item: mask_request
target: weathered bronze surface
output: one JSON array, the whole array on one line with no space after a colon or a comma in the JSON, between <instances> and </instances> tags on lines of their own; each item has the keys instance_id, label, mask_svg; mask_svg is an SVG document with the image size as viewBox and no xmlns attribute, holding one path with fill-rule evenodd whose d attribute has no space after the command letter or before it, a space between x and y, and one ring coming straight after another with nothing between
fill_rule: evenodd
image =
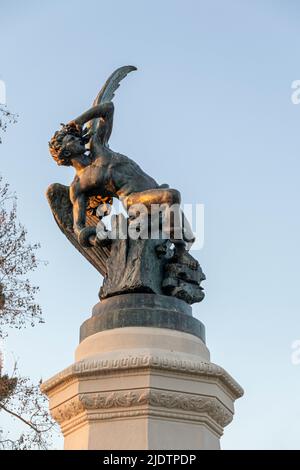
<instances>
[{"instance_id":1,"label":"weathered bronze surface","mask_svg":"<svg viewBox=\"0 0 300 470\"><path fill-rule=\"evenodd\" d=\"M51 185L47 191L47 197L57 224L69 240L104 277L104 283L100 291L100 299L127 293L143 292L177 297L190 304L201 301L205 297L200 284L205 277L198 262L187 252L194 240L194 236L180 208L170 219L170 231L168 240L162 238L158 232L157 239L139 237L135 239L130 238L110 237L107 229L101 219L109 213L113 198L118 198L123 204L130 217L124 221L127 229L133 227L137 220L137 216L132 209L141 203L145 207L149 219L154 203L170 207L179 207L181 198L179 192L165 184L160 185L131 159L110 149L108 143L112 131L114 108L112 100L121 80L129 73L137 69L132 66L126 66L118 69L111 75L97 96L91 108L65 125L55 133L49 143L51 155L58 165L73 166L76 172L75 178L69 187L58 184ZM178 224L180 228L180 238L176 235L178 228ZM121 215L114 221L120 223Z\"/></svg>"},{"instance_id":2,"label":"weathered bronze surface","mask_svg":"<svg viewBox=\"0 0 300 470\"><path fill-rule=\"evenodd\" d=\"M92 317L87 320L81 325L80 332L80 341L93 334L110 329L126 327L135 327L139 326L144 327L167 328L191 334L198 337L205 343L205 327L200 321L192 316L192 308L183 301L172 297L143 293L135 293L115 296L111 298L103 300L94 306Z\"/></svg>"}]
</instances>

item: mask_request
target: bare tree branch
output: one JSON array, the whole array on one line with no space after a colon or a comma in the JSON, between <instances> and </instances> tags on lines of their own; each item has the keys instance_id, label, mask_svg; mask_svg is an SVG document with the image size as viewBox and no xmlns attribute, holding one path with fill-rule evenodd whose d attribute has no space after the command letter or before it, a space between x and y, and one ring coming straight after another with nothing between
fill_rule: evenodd
<instances>
[{"instance_id":1,"label":"bare tree branch","mask_svg":"<svg viewBox=\"0 0 300 470\"><path fill-rule=\"evenodd\" d=\"M1 145L2 141L1 133L5 133L9 124L13 124L17 122L18 117L17 114L14 114L9 111L5 105L0 105L0 143Z\"/></svg>"},{"instance_id":2,"label":"bare tree branch","mask_svg":"<svg viewBox=\"0 0 300 470\"><path fill-rule=\"evenodd\" d=\"M35 432L40 433L41 431L36 428L32 423L24 418L18 414L10 410L0 403L0 407L9 414L15 417L33 429Z\"/></svg>"},{"instance_id":3,"label":"bare tree branch","mask_svg":"<svg viewBox=\"0 0 300 470\"><path fill-rule=\"evenodd\" d=\"M29 273L37 268L40 263L36 256L36 251L40 245L28 243L26 230L23 225L19 223L17 218L16 199L15 194L10 192L8 184L4 183L0 174L0 338L6 337L10 328L21 328L43 322L40 306L35 299L38 287L32 285L28 277ZM29 378L19 375L15 364L11 375L3 374L2 354L0 350L0 413L5 411L10 418L21 423L17 426L13 426L11 431L0 428L0 449L45 449L49 448L52 432L56 430L56 425L49 414L47 398L40 393L39 384L33 385ZM17 116L11 113L4 107L0 107L0 144L1 142L1 132L5 132L9 123L15 123Z\"/></svg>"}]
</instances>

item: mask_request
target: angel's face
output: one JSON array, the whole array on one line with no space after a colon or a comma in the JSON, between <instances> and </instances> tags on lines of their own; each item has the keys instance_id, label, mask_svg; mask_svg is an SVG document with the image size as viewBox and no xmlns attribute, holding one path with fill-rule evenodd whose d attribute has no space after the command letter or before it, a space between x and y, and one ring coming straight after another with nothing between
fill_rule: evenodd
<instances>
[{"instance_id":1,"label":"angel's face","mask_svg":"<svg viewBox=\"0 0 300 470\"><path fill-rule=\"evenodd\" d=\"M86 151L85 146L81 138L73 135L66 135L63 139L62 145L64 153L64 156L68 156L72 158L82 155Z\"/></svg>"}]
</instances>

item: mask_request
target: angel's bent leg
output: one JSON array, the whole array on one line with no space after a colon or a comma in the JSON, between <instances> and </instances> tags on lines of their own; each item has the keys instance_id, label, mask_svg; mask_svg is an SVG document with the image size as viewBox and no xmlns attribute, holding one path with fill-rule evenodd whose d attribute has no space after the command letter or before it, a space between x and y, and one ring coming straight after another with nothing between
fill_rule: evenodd
<instances>
[{"instance_id":1,"label":"angel's bent leg","mask_svg":"<svg viewBox=\"0 0 300 470\"><path fill-rule=\"evenodd\" d=\"M140 192L136 192L132 193L128 196L122 199L125 209L137 204L142 204L151 210L151 206L155 204L166 204L170 206L177 204L179 205L181 201L181 197L179 191L169 188L154 188L156 189L151 189Z\"/></svg>"},{"instance_id":2,"label":"angel's bent leg","mask_svg":"<svg viewBox=\"0 0 300 470\"><path fill-rule=\"evenodd\" d=\"M186 247L186 241L190 242L193 238L193 234L187 221L183 213L180 208L180 203L181 197L179 191L169 188L156 188L142 192L132 193L123 200L124 207L128 212L136 206L137 212L140 212L138 206L142 204L153 217L155 210L164 214L164 222L163 231L165 235L167 234L172 242L181 246Z\"/></svg>"}]
</instances>

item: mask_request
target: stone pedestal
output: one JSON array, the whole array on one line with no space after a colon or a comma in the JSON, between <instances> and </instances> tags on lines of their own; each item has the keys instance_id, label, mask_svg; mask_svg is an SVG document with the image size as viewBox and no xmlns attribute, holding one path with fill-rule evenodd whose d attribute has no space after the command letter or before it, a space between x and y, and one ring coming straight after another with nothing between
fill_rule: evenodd
<instances>
[{"instance_id":1,"label":"stone pedestal","mask_svg":"<svg viewBox=\"0 0 300 470\"><path fill-rule=\"evenodd\" d=\"M132 310L125 308L127 300L119 298L114 310L112 299L101 312L97 306L94 317L103 315L102 320L93 317L84 324L81 330L82 340L75 353L75 363L42 384L42 391L49 396L51 414L60 425L64 435L65 449L103 449L107 450L150 449L170 450L183 449L219 449L224 427L232 421L234 410L233 402L243 394L242 389L224 369L210 362L210 356L203 337L204 326L192 317L184 320L185 327L177 330L181 314L190 316L183 301L174 302L175 324L170 319L170 307L156 319L155 313L163 304L166 297L137 294L137 308L132 307L132 297L128 298ZM111 322L105 317L107 310L111 310ZM196 334L192 333L193 320L199 324L194 324ZM162 326L156 325L156 320L161 322L165 312ZM138 311L143 312L139 318Z\"/></svg>"}]
</instances>

